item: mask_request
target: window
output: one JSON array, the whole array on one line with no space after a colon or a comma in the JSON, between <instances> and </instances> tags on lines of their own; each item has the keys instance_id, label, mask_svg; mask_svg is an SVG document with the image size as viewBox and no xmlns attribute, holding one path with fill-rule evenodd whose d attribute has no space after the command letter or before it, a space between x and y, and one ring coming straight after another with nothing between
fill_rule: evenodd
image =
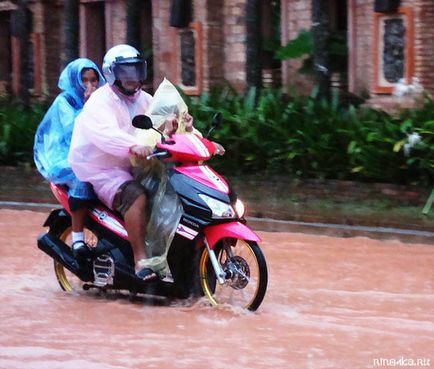
<instances>
[{"instance_id":1,"label":"window","mask_svg":"<svg viewBox=\"0 0 434 369\"><path fill-rule=\"evenodd\" d=\"M174 72L173 81L188 95L199 95L202 91L202 28L200 23L190 23L189 27L180 29L173 29L173 40L174 48L173 59Z\"/></svg>"},{"instance_id":2,"label":"window","mask_svg":"<svg viewBox=\"0 0 434 369\"><path fill-rule=\"evenodd\" d=\"M391 14L375 13L374 19L373 56L374 79L373 92L378 93L391 94L395 85L400 79L404 78L406 83L410 83L414 73L413 46L414 41L413 34L413 14L410 8L400 8L397 13Z\"/></svg>"}]
</instances>

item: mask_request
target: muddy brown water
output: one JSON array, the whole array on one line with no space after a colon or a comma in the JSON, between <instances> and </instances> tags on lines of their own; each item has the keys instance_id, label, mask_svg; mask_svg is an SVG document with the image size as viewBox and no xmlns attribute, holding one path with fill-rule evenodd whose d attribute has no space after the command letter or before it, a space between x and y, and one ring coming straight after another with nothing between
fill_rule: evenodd
<instances>
[{"instance_id":1,"label":"muddy brown water","mask_svg":"<svg viewBox=\"0 0 434 369\"><path fill-rule=\"evenodd\" d=\"M269 284L265 300L257 312L253 313L226 306L213 309L205 300L189 301L144 298L133 301L119 295L102 296L87 292L68 294L61 290L54 275L52 260L36 248L36 238L48 213L1 209L0 214L0 233L3 239L0 250L0 369L62 369L188 368L192 369L301 368L372 368L399 360L422 360L423 367L434 367L434 249L432 245L375 240L362 237L346 238L290 233L258 232L263 240L261 244L269 266Z\"/></svg>"}]
</instances>

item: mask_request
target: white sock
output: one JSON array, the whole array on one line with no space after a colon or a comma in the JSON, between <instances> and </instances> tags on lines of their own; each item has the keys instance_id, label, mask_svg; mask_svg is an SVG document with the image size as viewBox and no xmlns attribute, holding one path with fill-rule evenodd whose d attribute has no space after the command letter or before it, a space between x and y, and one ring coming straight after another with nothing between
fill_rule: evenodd
<instances>
[{"instance_id":1,"label":"white sock","mask_svg":"<svg viewBox=\"0 0 434 369\"><path fill-rule=\"evenodd\" d=\"M77 241L83 241L84 243L84 232L72 232L72 243L73 243Z\"/></svg>"}]
</instances>

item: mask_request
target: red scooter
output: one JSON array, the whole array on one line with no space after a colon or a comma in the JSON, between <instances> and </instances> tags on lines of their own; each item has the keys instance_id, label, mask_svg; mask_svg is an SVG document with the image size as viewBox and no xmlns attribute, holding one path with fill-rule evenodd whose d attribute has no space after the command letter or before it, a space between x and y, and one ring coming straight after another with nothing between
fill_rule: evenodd
<instances>
[{"instance_id":1,"label":"red scooter","mask_svg":"<svg viewBox=\"0 0 434 369\"><path fill-rule=\"evenodd\" d=\"M165 268L159 279L145 282L136 277L134 271L134 258L122 217L100 203L90 209L85 228L85 241L91 248L89 256L82 260L75 259L71 250L71 223L66 190L60 186L51 184L51 190L64 209L53 210L43 225L50 229L38 238L38 247L54 259L54 270L61 288L66 291L72 291L78 288L88 289L93 288L104 290L112 289L154 295L181 298L206 296L213 305L227 304L240 306L253 311L260 307L266 292L268 275L265 258L258 244L260 239L245 223L244 206L224 179L212 169L203 163L212 157L215 149L211 141L193 134L175 134L169 139L162 139L149 159L156 157L164 164L162 172L165 180L160 179L154 187L161 187L164 181L165 192L163 198L169 193L169 207L175 203L176 211L165 206L158 207L163 213L153 233L155 238L147 241L152 256L152 250L158 249L157 256L165 261ZM133 124L136 128L151 129L153 124L147 116L134 117ZM215 118L213 128L217 125L219 119ZM165 223L166 231L159 226Z\"/></svg>"}]
</instances>

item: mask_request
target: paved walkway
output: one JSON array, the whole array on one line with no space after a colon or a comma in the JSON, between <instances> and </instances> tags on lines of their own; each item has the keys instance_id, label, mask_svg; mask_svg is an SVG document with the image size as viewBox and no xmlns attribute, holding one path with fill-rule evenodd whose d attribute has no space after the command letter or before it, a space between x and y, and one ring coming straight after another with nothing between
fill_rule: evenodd
<instances>
[{"instance_id":1,"label":"paved walkway","mask_svg":"<svg viewBox=\"0 0 434 369\"><path fill-rule=\"evenodd\" d=\"M264 231L299 232L334 235L342 237L365 236L381 239L399 239L406 242L417 242L434 244L434 210L427 216L421 215L423 196L415 192L403 191L402 208L371 206L385 201L390 197L395 198L400 194L396 185L382 190L376 185L367 185L354 183L330 181L329 185L312 183L300 188L293 185L288 190L285 183L273 181L268 185L255 183L252 179L242 181L237 177L234 184L243 201L247 204L249 221L255 229ZM14 167L0 167L0 208L33 209L44 210L56 206L56 201L50 191L47 183L34 169L26 170ZM355 193L364 193L357 199ZM323 197L329 201L324 203ZM363 199L369 196L369 201Z\"/></svg>"}]
</instances>

